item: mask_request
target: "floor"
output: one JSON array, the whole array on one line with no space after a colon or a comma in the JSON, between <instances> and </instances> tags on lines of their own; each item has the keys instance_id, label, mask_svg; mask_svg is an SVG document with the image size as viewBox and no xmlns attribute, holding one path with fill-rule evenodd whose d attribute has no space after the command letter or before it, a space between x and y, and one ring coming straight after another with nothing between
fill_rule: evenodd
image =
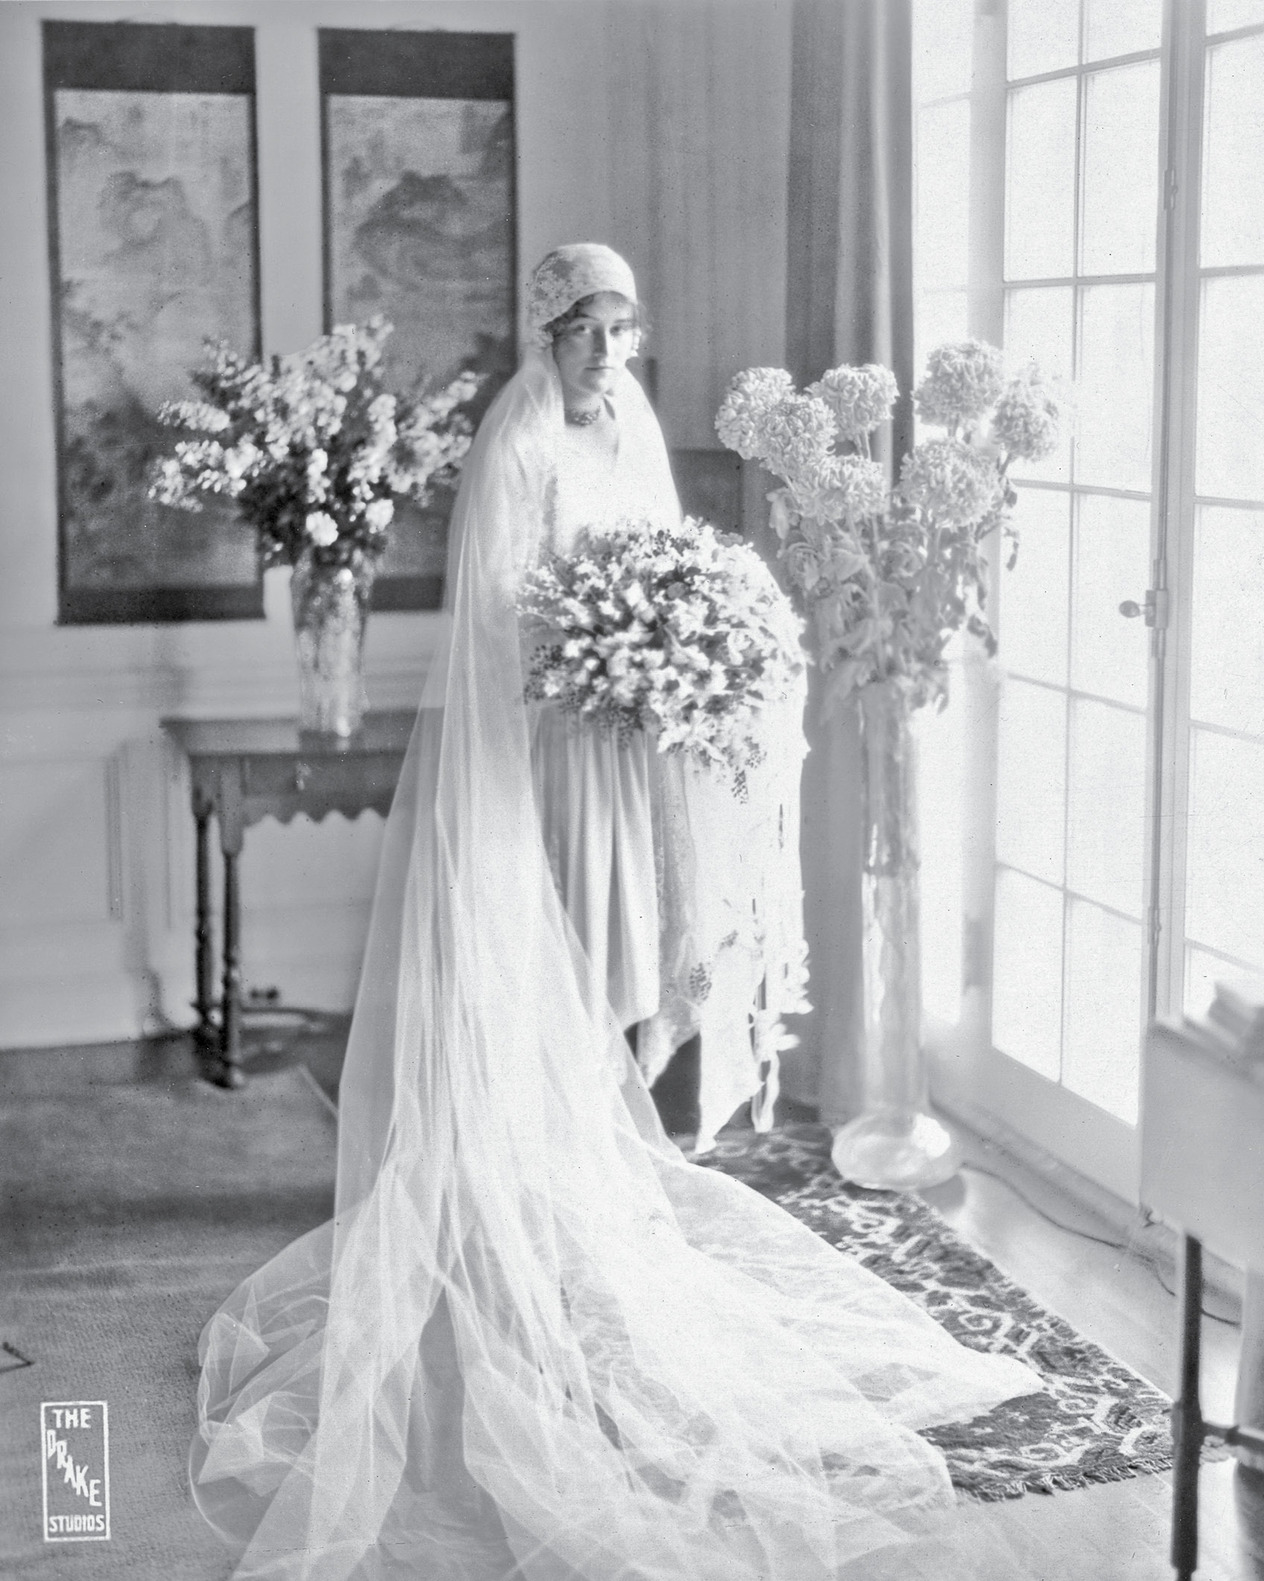
<instances>
[{"instance_id":1,"label":"floor","mask_svg":"<svg viewBox=\"0 0 1264 1581\"><path fill-rule=\"evenodd\" d=\"M967 1137L967 1167L953 1182L925 1193L928 1201L966 1238L1044 1304L1170 1395L1175 1389L1177 1368L1175 1270L1141 1222L1125 1235L998 1148L977 1137ZM1047 1553L1064 1544L1061 1568L1045 1570L1037 1563L1008 1573L979 1568L977 1581L1088 1581L1141 1581L1173 1574L1165 1563L1170 1505L1170 1479L1152 1476L1041 1500L1023 1499L998 1511L995 1519L1021 1549L1034 1540ZM1264 1576L1264 1476L1240 1470L1232 1459L1205 1465L1200 1478L1200 1581L1260 1581ZM1240 1302L1235 1291L1208 1291L1203 1326L1203 1411L1210 1420L1231 1421L1239 1344Z\"/></svg>"},{"instance_id":2,"label":"floor","mask_svg":"<svg viewBox=\"0 0 1264 1581\"><path fill-rule=\"evenodd\" d=\"M953 1182L925 1194L935 1209L1029 1292L1168 1393L1173 1390L1176 1357L1173 1273L1154 1234L1139 1222L1125 1235L983 1137L966 1138L967 1166ZM971 1557L962 1573L980 1581L1159 1581L1172 1574L1166 1560L1170 1488L1166 1476L1147 1476L1079 1491L963 1509L958 1528ZM1264 1479L1225 1460L1204 1467L1201 1482L1201 1581L1264 1581ZM298 1027L283 1011L274 1017L274 1037L265 1016L256 1022L250 1068L256 1073L301 1061L331 1104L336 1096L346 1023L318 1017ZM1211 1418L1230 1418L1238 1345L1237 1304L1233 1291L1212 1291L1204 1331L1204 1411ZM8 1076L38 1063L41 1082L78 1079L94 1052L83 1049L0 1054L0 1104ZM942 1581L942 1551L933 1544L865 1569L863 1581ZM692 1076L688 1051L655 1090L665 1122L674 1135L689 1131ZM115 1059L120 1051L111 1046L94 1057Z\"/></svg>"}]
</instances>

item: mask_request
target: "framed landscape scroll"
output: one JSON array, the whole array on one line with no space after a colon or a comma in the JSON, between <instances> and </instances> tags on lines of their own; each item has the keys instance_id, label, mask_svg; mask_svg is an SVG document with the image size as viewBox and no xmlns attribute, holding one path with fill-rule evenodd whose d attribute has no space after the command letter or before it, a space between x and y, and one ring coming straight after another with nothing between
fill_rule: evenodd
<instances>
[{"instance_id":1,"label":"framed landscape scroll","mask_svg":"<svg viewBox=\"0 0 1264 1581\"><path fill-rule=\"evenodd\" d=\"M321 29L319 41L325 193L326 328L383 313L396 326L385 355L388 388L402 391L444 383L464 367L487 373L474 416L478 416L516 365L516 242L513 35ZM425 510L409 506L398 509L391 544L373 589L375 608L424 610L441 604L451 494L443 490Z\"/></svg>"},{"instance_id":2,"label":"framed landscape scroll","mask_svg":"<svg viewBox=\"0 0 1264 1581\"><path fill-rule=\"evenodd\" d=\"M202 358L204 337L223 338L245 354L259 354L253 31L248 28L44 21L43 42L58 450L60 620L64 622L170 621L262 615L261 582L253 535L231 505L211 500L200 515L171 510L145 498L145 476L152 458L170 447L172 435L155 418L161 402L192 394L187 371Z\"/></svg>"}]
</instances>

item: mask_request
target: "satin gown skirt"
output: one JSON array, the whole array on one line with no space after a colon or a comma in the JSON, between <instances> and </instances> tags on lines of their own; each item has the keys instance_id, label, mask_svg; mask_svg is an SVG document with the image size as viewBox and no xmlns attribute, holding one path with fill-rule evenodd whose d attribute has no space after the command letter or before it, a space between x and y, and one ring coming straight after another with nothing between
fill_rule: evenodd
<instances>
[{"instance_id":1,"label":"satin gown skirt","mask_svg":"<svg viewBox=\"0 0 1264 1581\"><path fill-rule=\"evenodd\" d=\"M585 727L553 705L534 710L531 747L532 769L547 855L566 911L599 982L606 981L610 1004L623 1027L651 1018L660 1008L659 919L650 784L655 747L643 731L622 745L613 732Z\"/></svg>"}]
</instances>

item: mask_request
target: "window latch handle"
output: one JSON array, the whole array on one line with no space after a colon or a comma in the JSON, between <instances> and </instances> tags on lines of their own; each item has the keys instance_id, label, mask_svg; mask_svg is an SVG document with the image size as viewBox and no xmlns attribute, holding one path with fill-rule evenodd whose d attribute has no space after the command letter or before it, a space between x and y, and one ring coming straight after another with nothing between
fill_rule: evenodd
<instances>
[{"instance_id":1,"label":"window latch handle","mask_svg":"<svg viewBox=\"0 0 1264 1581\"><path fill-rule=\"evenodd\" d=\"M1168 589L1151 589L1146 591L1143 605L1133 600L1126 600L1119 605L1119 613L1129 619L1144 616L1146 627L1166 629L1168 622Z\"/></svg>"}]
</instances>

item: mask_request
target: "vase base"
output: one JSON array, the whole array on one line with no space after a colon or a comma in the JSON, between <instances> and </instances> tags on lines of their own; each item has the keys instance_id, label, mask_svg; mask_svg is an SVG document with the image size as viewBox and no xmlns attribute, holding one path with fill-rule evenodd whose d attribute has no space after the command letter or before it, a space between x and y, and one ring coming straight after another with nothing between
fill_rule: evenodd
<instances>
[{"instance_id":1,"label":"vase base","mask_svg":"<svg viewBox=\"0 0 1264 1581\"><path fill-rule=\"evenodd\" d=\"M870 1189L914 1191L945 1182L957 1173L961 1164L961 1147L954 1133L937 1118L924 1112L903 1110L883 1110L861 1115L837 1131L831 1150L831 1162L848 1182Z\"/></svg>"},{"instance_id":2,"label":"vase base","mask_svg":"<svg viewBox=\"0 0 1264 1581\"><path fill-rule=\"evenodd\" d=\"M300 746L315 751L349 751L364 732L363 720L335 726L315 726L300 720L299 727Z\"/></svg>"}]
</instances>

